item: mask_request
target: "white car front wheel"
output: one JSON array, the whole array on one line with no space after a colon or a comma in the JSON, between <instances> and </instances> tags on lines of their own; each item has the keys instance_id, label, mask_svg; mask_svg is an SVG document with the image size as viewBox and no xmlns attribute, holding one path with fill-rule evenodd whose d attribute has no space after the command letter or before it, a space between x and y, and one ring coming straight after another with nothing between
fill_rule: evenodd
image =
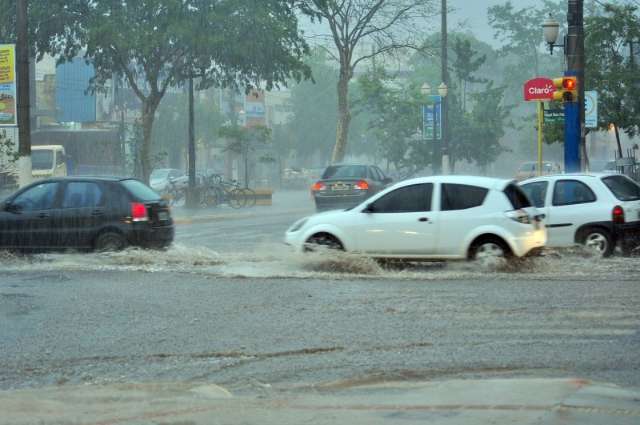
<instances>
[{"instance_id":1,"label":"white car front wheel","mask_svg":"<svg viewBox=\"0 0 640 425\"><path fill-rule=\"evenodd\" d=\"M312 252L324 249L344 251L344 248L341 242L334 236L328 233L320 233L312 236L307 240L304 246L304 252Z\"/></svg>"}]
</instances>

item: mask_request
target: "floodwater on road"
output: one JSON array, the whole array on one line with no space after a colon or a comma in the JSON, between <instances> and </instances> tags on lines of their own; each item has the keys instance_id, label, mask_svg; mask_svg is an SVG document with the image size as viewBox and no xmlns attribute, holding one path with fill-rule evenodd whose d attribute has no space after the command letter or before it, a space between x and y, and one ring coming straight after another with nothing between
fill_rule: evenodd
<instances>
[{"instance_id":1,"label":"floodwater on road","mask_svg":"<svg viewBox=\"0 0 640 425\"><path fill-rule=\"evenodd\" d=\"M517 276L546 280L599 279L640 280L640 262L635 258L614 257L605 259L596 257L580 249L572 249L547 252L544 256L519 260L512 263L500 262L495 263L461 262L382 263L361 255L339 252L296 253L286 246L266 243L248 251L238 252L218 252L209 248L175 244L166 251L132 249L111 253L67 253L22 255L0 252L0 268L8 272L33 271L139 271L153 273L172 272L195 273L213 277L261 279L272 278L358 279L407 280L488 279L512 279Z\"/></svg>"}]
</instances>

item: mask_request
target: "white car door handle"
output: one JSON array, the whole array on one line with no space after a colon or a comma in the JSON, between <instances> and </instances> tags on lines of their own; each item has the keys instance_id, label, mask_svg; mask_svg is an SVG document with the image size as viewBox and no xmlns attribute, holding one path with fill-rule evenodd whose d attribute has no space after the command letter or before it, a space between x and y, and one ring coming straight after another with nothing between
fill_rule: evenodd
<instances>
[{"instance_id":1,"label":"white car door handle","mask_svg":"<svg viewBox=\"0 0 640 425\"><path fill-rule=\"evenodd\" d=\"M423 222L428 222L429 220L429 218L427 217L422 217L418 219L418 221Z\"/></svg>"}]
</instances>

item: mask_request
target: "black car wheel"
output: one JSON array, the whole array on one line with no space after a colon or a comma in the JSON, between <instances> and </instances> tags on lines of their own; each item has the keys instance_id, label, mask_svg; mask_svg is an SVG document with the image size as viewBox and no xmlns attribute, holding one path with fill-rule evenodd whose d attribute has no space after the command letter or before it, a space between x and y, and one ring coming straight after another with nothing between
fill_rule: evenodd
<instances>
[{"instance_id":1,"label":"black car wheel","mask_svg":"<svg viewBox=\"0 0 640 425\"><path fill-rule=\"evenodd\" d=\"M95 247L96 251L100 252L117 251L123 250L127 246L127 242L123 235L115 232L106 232L99 235L96 239L95 243Z\"/></svg>"}]
</instances>

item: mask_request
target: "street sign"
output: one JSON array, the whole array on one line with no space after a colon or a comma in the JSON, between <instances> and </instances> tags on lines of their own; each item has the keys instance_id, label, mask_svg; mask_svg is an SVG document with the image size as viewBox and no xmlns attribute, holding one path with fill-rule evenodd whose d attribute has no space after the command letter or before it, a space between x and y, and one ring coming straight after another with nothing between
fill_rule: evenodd
<instances>
[{"instance_id":1,"label":"street sign","mask_svg":"<svg viewBox=\"0 0 640 425\"><path fill-rule=\"evenodd\" d=\"M564 111L561 109L547 109L545 110L544 111L544 122L554 123L559 122L563 122L564 120Z\"/></svg>"},{"instance_id":2,"label":"street sign","mask_svg":"<svg viewBox=\"0 0 640 425\"><path fill-rule=\"evenodd\" d=\"M597 91L585 91L585 128L598 128L598 95Z\"/></svg>"},{"instance_id":3,"label":"street sign","mask_svg":"<svg viewBox=\"0 0 640 425\"><path fill-rule=\"evenodd\" d=\"M441 96L429 96L429 101L434 102L423 106L422 105L423 125L423 140L440 140L442 132L441 111L442 109Z\"/></svg>"}]
</instances>

